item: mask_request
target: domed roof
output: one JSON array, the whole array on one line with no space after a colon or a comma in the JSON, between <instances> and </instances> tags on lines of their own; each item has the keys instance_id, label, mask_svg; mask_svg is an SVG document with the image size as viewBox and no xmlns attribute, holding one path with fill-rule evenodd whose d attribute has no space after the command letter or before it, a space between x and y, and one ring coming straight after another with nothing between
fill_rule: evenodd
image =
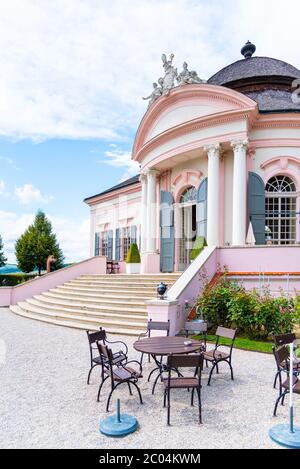
<instances>
[{"instance_id":1,"label":"domed roof","mask_svg":"<svg viewBox=\"0 0 300 469\"><path fill-rule=\"evenodd\" d=\"M264 77L269 79L272 77L282 78L291 81L296 78L300 78L300 71L293 66L283 61L267 57L252 57L250 58L242 59L224 68L211 77L208 81L208 83L216 85L228 85L238 81L245 80L249 83L249 79L260 78Z\"/></svg>"},{"instance_id":2,"label":"domed roof","mask_svg":"<svg viewBox=\"0 0 300 469\"><path fill-rule=\"evenodd\" d=\"M300 104L295 102L292 98L293 89L292 84L295 79L300 79L300 70L293 66L283 61L277 59L266 57L252 57L257 48L249 40L242 49L241 52L244 58L229 65L224 68L211 77L208 81L209 84L223 86L236 90L244 94L258 103L260 112L300 112Z\"/></svg>"}]
</instances>

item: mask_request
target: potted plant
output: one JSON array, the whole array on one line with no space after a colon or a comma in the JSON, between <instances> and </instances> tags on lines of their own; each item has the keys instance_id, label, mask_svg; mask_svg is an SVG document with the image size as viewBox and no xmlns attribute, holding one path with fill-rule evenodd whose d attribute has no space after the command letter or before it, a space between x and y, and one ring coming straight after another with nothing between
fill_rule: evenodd
<instances>
[{"instance_id":1,"label":"potted plant","mask_svg":"<svg viewBox=\"0 0 300 469\"><path fill-rule=\"evenodd\" d=\"M134 243L130 246L126 260L126 273L129 274L138 274L140 273L140 269L141 259L138 247L136 243Z\"/></svg>"}]
</instances>

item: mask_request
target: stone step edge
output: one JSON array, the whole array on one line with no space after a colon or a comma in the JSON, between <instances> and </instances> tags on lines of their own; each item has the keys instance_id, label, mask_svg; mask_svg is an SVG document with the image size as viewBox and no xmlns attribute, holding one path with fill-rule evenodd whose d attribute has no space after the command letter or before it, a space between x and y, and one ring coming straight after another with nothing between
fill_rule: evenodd
<instances>
[{"instance_id":1,"label":"stone step edge","mask_svg":"<svg viewBox=\"0 0 300 469\"><path fill-rule=\"evenodd\" d=\"M98 303L101 304L108 304L117 305L124 304L124 298L119 298L121 299L116 298L112 299L108 298L100 297L99 301L93 300L95 299L88 299L91 297L83 298L78 297L75 295L70 295L70 297L69 298L64 296L56 295L55 293L51 292L44 292L39 295L35 295L34 298L41 297L45 298L62 300L71 301L86 302L90 304L94 304L96 307ZM145 304L146 299L141 298L141 301L135 301L135 299L132 300L134 301L130 301L130 306L135 307L135 306L139 307L143 307Z\"/></svg>"},{"instance_id":2,"label":"stone step edge","mask_svg":"<svg viewBox=\"0 0 300 469\"><path fill-rule=\"evenodd\" d=\"M61 326L66 327L73 329L87 330L94 331L98 331L100 326L98 327L92 327L88 324L80 323L82 324L76 323L70 323L67 321L62 321L50 319L47 317L37 317L38 315L27 313L20 308L16 305L10 307L10 311L14 314L27 318L38 321L47 323L53 325ZM107 333L110 334L118 335L133 336L137 337L145 331L141 330L129 330L122 328L116 329L106 328Z\"/></svg>"}]
</instances>

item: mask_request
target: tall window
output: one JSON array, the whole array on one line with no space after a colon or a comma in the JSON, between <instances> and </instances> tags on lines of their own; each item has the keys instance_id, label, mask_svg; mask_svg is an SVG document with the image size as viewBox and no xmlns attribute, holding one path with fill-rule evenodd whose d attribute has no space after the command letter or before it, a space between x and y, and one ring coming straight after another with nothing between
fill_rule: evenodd
<instances>
[{"instance_id":1,"label":"tall window","mask_svg":"<svg viewBox=\"0 0 300 469\"><path fill-rule=\"evenodd\" d=\"M135 226L129 226L122 229L122 253L123 251L122 259L125 260L127 256L131 244L138 242L137 241L137 227Z\"/></svg>"},{"instance_id":2,"label":"tall window","mask_svg":"<svg viewBox=\"0 0 300 469\"><path fill-rule=\"evenodd\" d=\"M296 187L291 178L282 175L271 178L266 185L266 214L267 236L275 245L288 245L296 243L296 210L297 202Z\"/></svg>"}]
</instances>

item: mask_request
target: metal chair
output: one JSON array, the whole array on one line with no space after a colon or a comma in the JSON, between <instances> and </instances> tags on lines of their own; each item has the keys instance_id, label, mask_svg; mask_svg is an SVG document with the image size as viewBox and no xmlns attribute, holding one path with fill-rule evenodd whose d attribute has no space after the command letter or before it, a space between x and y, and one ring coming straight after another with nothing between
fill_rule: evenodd
<instances>
[{"instance_id":1,"label":"metal chair","mask_svg":"<svg viewBox=\"0 0 300 469\"><path fill-rule=\"evenodd\" d=\"M296 336L293 332L288 334L274 335L274 339L275 349L276 349L282 346L288 345L292 343L296 340ZM280 388L281 390L282 383L282 379L281 372L285 372L289 371L285 368L286 367L279 365L276 360L277 366L277 372L274 379L274 386L273 384L274 389L276 389L278 378L279 380L280 384ZM298 371L299 375L300 373L300 360L296 358L295 357L294 366L294 371ZM274 353L274 347L273 349L273 355Z\"/></svg>"},{"instance_id":2,"label":"metal chair","mask_svg":"<svg viewBox=\"0 0 300 469\"><path fill-rule=\"evenodd\" d=\"M208 324L205 322L194 322L190 321L192 322L186 322L185 325L184 329L186 334L186 338L189 338L190 333L191 334L198 334L203 336L203 342L206 349L207 338Z\"/></svg>"},{"instance_id":3,"label":"metal chair","mask_svg":"<svg viewBox=\"0 0 300 469\"><path fill-rule=\"evenodd\" d=\"M147 326L147 331L146 331L139 336L138 340L142 340L144 338L150 338L153 330L154 331L165 332L167 337L169 337L170 331L170 321L164 322L153 321L151 318ZM142 367L143 365L144 353L142 353L141 355L141 359L140 363ZM148 361L150 364L150 354L148 354Z\"/></svg>"},{"instance_id":4,"label":"metal chair","mask_svg":"<svg viewBox=\"0 0 300 469\"><path fill-rule=\"evenodd\" d=\"M287 381L282 382L280 373L280 383L279 396L276 401L273 414L275 418L276 417L279 404L281 400L281 405L284 405L284 401L286 396L290 391L290 381L289 376L290 370L287 373ZM273 351L277 365L280 364L286 369L284 370L289 370L289 359L290 353L286 346L283 346L276 349L274 347ZM300 382L297 376L293 375L293 392L299 394L300 394Z\"/></svg>"},{"instance_id":5,"label":"metal chair","mask_svg":"<svg viewBox=\"0 0 300 469\"><path fill-rule=\"evenodd\" d=\"M216 334L216 340L214 349L209 351L204 352L204 359L208 367L208 362L212 363L212 368L209 375L208 386L210 386L211 381L214 370L216 369L218 375L219 373L219 364L223 362L227 363L229 365L231 373L231 379L234 380L233 370L232 365L232 354L237 331L236 329L230 329L222 327L218 327ZM230 343L228 346L226 345L220 344L220 339L223 338L230 339ZM228 353L219 351L219 346L230 348Z\"/></svg>"},{"instance_id":6,"label":"metal chair","mask_svg":"<svg viewBox=\"0 0 300 469\"><path fill-rule=\"evenodd\" d=\"M90 385L90 379L93 369L97 367L102 365L101 357L99 356L98 351L97 342L101 343L104 345L108 344L111 345L121 345L123 349L117 352L113 353L114 364L122 363L127 361L128 349L127 345L123 342L119 341L109 341L107 337L106 331L101 328L98 332L87 331L87 335L88 339L90 353L91 367L88 375L87 384Z\"/></svg>"},{"instance_id":7,"label":"metal chair","mask_svg":"<svg viewBox=\"0 0 300 469\"><path fill-rule=\"evenodd\" d=\"M192 390L191 399L191 405L194 406L194 393L197 392L199 409L199 423L202 424L201 384L201 379L203 367L203 354L194 354L192 355L172 355L168 356L168 362L167 362L169 370L168 378L163 380L164 388L164 407L167 407L167 424L170 425L171 401L171 389L185 389ZM172 370L180 368L195 368L195 374L191 377L184 377L172 378Z\"/></svg>"},{"instance_id":8,"label":"metal chair","mask_svg":"<svg viewBox=\"0 0 300 469\"><path fill-rule=\"evenodd\" d=\"M121 363L121 362L115 365L112 351L108 347L97 342L98 349L102 367L101 382L99 388L97 399L97 402L99 402L102 389L106 381L110 378L111 382L111 390L108 398L106 407L106 411L109 412L109 408L111 399L114 392L119 386L123 384L127 384L129 391L130 395L132 395L131 384L137 389L139 396L141 405L143 402L141 392L137 384L138 380L142 377L142 370L139 363L135 360L127 361L126 365ZM134 363L139 365L140 369L138 372L127 365Z\"/></svg>"}]
</instances>

